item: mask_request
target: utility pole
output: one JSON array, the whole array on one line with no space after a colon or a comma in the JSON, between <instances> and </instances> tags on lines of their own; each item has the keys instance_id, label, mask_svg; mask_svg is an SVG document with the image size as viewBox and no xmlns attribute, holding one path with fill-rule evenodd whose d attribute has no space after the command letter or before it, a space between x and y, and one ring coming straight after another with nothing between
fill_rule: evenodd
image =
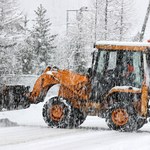
<instances>
[{"instance_id":1,"label":"utility pole","mask_svg":"<svg viewBox=\"0 0 150 150\"><path fill-rule=\"evenodd\" d=\"M149 4L148 5L146 14L142 28L140 35L140 42L142 42L142 40L143 40L146 28L146 27L150 13L150 0L149 0Z\"/></svg>"}]
</instances>

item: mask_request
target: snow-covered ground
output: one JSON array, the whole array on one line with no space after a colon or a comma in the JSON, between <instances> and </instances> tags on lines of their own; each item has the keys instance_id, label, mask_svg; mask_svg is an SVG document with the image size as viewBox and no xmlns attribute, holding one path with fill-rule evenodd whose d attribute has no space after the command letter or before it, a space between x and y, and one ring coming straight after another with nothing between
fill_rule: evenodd
<instances>
[{"instance_id":1,"label":"snow-covered ground","mask_svg":"<svg viewBox=\"0 0 150 150\"><path fill-rule=\"evenodd\" d=\"M0 150L55 150L113 150L150 150L150 123L147 124L137 132L130 133L126 133L114 131L110 130L107 126L104 119L88 116L86 120L79 128L75 129L57 129L48 127L43 120L42 115L42 109L43 103L36 105L32 105L30 108L23 110L4 112L0 112L0 119L6 118L15 123L9 125L9 127L5 127L5 122L2 124L0 121Z\"/></svg>"}]
</instances>

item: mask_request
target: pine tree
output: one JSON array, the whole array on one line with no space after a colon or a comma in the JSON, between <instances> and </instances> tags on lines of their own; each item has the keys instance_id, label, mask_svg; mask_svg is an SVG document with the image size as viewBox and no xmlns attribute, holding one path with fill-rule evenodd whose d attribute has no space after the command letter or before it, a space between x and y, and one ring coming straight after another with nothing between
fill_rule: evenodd
<instances>
[{"instance_id":1,"label":"pine tree","mask_svg":"<svg viewBox=\"0 0 150 150\"><path fill-rule=\"evenodd\" d=\"M32 72L33 57L32 50L31 46L29 45L30 31L28 27L28 24L29 20L27 16L28 15L25 15L23 20L23 24L24 28L22 39L23 39L19 45L20 53L20 59L22 66L22 73L25 74L31 74Z\"/></svg>"},{"instance_id":2,"label":"pine tree","mask_svg":"<svg viewBox=\"0 0 150 150\"><path fill-rule=\"evenodd\" d=\"M57 35L53 35L50 33L50 29L51 25L50 20L46 18L46 14L47 10L40 4L40 5L35 12L36 16L35 21L34 19L33 31L32 29L31 34L30 43L33 51L33 55L34 65L33 63L35 73L41 73L41 70L45 69L46 66L52 64L54 60L54 49L56 48L54 45L54 40L56 36ZM35 70L38 69L37 71Z\"/></svg>"}]
</instances>

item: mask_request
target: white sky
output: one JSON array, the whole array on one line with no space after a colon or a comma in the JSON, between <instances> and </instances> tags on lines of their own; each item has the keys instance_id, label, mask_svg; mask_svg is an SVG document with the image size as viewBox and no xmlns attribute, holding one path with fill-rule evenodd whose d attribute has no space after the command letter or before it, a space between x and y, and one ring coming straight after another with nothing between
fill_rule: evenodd
<instances>
[{"instance_id":1,"label":"white sky","mask_svg":"<svg viewBox=\"0 0 150 150\"><path fill-rule=\"evenodd\" d=\"M34 11L32 10L36 10L39 5L42 4L47 10L47 15L50 19L53 25L53 28L57 34L60 31L65 31L66 27L66 10L74 9L78 9L83 6L90 6L90 1L92 0L31 0L19 0L22 8L24 11L24 13L28 13L27 14L30 19L33 19L34 17ZM144 18L149 0L136 0L135 7L136 8L135 15L136 25L137 26L133 27L133 33L135 33L139 30L140 32ZM145 39L150 39L150 18L149 21L146 32Z\"/></svg>"}]
</instances>

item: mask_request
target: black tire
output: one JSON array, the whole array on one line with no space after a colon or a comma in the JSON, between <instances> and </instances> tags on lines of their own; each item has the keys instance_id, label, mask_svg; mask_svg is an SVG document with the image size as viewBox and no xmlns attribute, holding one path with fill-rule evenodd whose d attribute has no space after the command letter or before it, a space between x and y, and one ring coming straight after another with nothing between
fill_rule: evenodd
<instances>
[{"instance_id":1,"label":"black tire","mask_svg":"<svg viewBox=\"0 0 150 150\"><path fill-rule=\"evenodd\" d=\"M116 103L107 111L106 118L106 120L107 124L110 129L122 131L126 132L130 132L135 131L142 127L143 126L145 122L142 120L143 121L139 120L139 119L138 115L133 106L131 105L133 104L128 105L130 104ZM126 123L121 125L117 125L113 120L112 118L113 112L117 111L115 110L123 110L127 113L128 117L128 118Z\"/></svg>"},{"instance_id":2,"label":"black tire","mask_svg":"<svg viewBox=\"0 0 150 150\"><path fill-rule=\"evenodd\" d=\"M87 114L83 112L79 109L75 108L73 108L71 113L72 119L72 126L76 128L77 127L79 126L86 120Z\"/></svg>"},{"instance_id":3,"label":"black tire","mask_svg":"<svg viewBox=\"0 0 150 150\"><path fill-rule=\"evenodd\" d=\"M58 97L54 97L50 99L44 104L43 109L43 113L42 113L44 121L45 121L47 125L53 128L55 127L56 128L72 128L71 113L71 106L65 99ZM60 119L56 121L57 120L54 120L51 116L51 110L50 112L51 108L55 105L57 105L61 107L62 109L63 107L63 114Z\"/></svg>"}]
</instances>

